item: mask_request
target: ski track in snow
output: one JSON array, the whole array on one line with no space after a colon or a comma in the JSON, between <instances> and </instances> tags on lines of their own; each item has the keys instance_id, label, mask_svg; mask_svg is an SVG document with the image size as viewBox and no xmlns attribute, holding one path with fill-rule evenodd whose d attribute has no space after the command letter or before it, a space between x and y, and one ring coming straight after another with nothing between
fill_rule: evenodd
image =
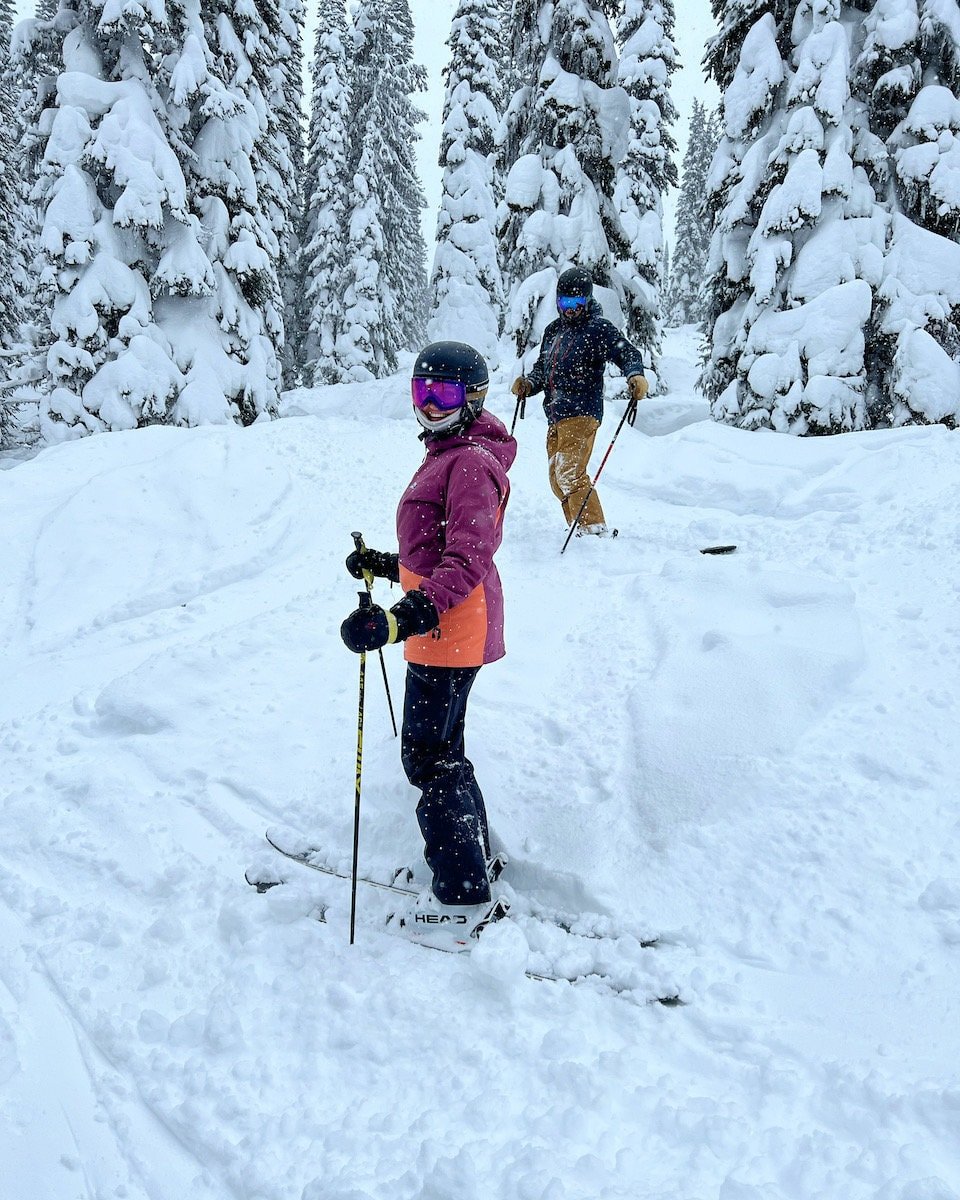
<instances>
[{"instance_id":1,"label":"ski track in snow","mask_svg":"<svg viewBox=\"0 0 960 1200\"><path fill-rule=\"evenodd\" d=\"M661 932L662 947L621 950L636 996L529 980L523 920L492 927L469 958L431 954L378 931L387 902L362 895L357 946L347 946L348 886L290 865L286 885L259 896L243 882L244 868L264 858L263 829L279 823L317 839L340 867L350 865L358 667L336 633L359 588L342 569L353 529L389 549L396 501L421 455L403 380L289 394L287 419L246 430L143 430L53 448L0 475L5 574L0 603L5 685L0 694L5 834L0 852L0 1199L170 1200L686 1200L955 1200L960 1194L960 819L956 799L960 662L960 439L940 427L804 441L713 426L693 385L697 338L691 329L671 333L665 365L672 392L644 403L635 429L624 428L599 486L617 541L575 540L560 558L564 529L545 479L543 415L528 405L499 560L506 594L508 658L480 673L467 737L514 890L557 908L606 914L618 928ZM409 862L424 879L412 801L388 722L378 664L371 659L367 682L361 859L371 873ZM595 466L621 412L621 383L613 379ZM404 676L399 653L386 650L397 715ZM674 986L688 1003L679 1009L641 1002ZM737 542L731 557L700 556L702 545ZM502 379L490 407L511 419Z\"/></svg>"}]
</instances>

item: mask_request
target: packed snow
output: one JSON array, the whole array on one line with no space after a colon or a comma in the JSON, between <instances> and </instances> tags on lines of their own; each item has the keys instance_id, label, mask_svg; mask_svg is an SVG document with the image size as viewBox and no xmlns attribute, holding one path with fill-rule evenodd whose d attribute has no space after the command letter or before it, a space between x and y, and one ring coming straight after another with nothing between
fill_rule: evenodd
<instances>
[{"instance_id":1,"label":"packed snow","mask_svg":"<svg viewBox=\"0 0 960 1200\"><path fill-rule=\"evenodd\" d=\"M421 456L404 377L286 394L283 419L250 427L152 428L57 445L0 470L3 813L0 880L0 1195L5 1200L653 1200L954 1200L960 1193L960 821L955 790L960 741L960 438L942 426L804 439L713 425L695 388L697 341L692 326L669 335L663 369L671 392L642 404L636 428L623 427L600 484L618 540L575 539L561 558L561 510L547 488L542 413L528 404L499 561L506 596L508 657L480 672L467 737L515 899L661 936L652 950L633 945L629 988L530 980L530 928L509 918L486 932L472 955L436 954L383 932L389 898L362 890L356 945L348 945L349 885L278 859L262 836L280 825L350 865L359 666L337 635L359 587L342 568L357 528L372 547L392 549L394 505ZM367 674L360 859L368 874L408 863L423 880L412 791L404 781L374 655ZM287 882L261 896L244 881L247 868L281 862ZM613 377L594 470L622 412L622 381ZM503 375L488 406L509 423L514 407ZM395 706L403 693L401 654L385 650ZM597 942L596 967L616 976L620 954ZM711 544L737 544L730 556L700 555ZM681 1007L651 1002L676 992Z\"/></svg>"}]
</instances>

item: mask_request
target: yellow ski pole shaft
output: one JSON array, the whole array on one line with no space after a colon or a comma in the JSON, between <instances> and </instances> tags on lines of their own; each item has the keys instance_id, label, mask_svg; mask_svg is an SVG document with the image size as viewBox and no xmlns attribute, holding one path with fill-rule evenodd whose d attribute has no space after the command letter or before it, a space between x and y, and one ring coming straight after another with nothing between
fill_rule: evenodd
<instances>
[{"instance_id":1,"label":"yellow ski pole shaft","mask_svg":"<svg viewBox=\"0 0 960 1200\"><path fill-rule=\"evenodd\" d=\"M355 799L350 928L350 946L355 943L355 931L359 846L362 763L363 731L365 694L366 651L360 654L358 716L355 785ZM372 602L368 591L359 593L360 607L369 607Z\"/></svg>"}]
</instances>

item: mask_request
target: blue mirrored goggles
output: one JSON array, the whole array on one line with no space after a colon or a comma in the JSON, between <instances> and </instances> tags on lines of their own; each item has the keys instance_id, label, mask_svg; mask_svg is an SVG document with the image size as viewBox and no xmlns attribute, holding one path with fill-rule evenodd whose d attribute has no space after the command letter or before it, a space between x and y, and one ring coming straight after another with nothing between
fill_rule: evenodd
<instances>
[{"instance_id":1,"label":"blue mirrored goggles","mask_svg":"<svg viewBox=\"0 0 960 1200\"><path fill-rule=\"evenodd\" d=\"M574 311L586 307L588 303L588 297L584 296L557 296L557 307L561 312Z\"/></svg>"}]
</instances>

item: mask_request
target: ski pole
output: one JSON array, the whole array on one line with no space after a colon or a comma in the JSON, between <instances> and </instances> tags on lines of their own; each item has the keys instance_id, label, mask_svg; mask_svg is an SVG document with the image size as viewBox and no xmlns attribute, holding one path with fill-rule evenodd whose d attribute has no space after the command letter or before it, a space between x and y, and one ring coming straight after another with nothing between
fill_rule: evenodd
<instances>
[{"instance_id":1,"label":"ski pole","mask_svg":"<svg viewBox=\"0 0 960 1200\"><path fill-rule=\"evenodd\" d=\"M354 945L358 872L360 815L363 729L365 693L366 652L362 652L360 656L358 717L355 786L355 802L354 823L350 925L350 945ZM373 606L369 591L359 592L359 608L368 608Z\"/></svg>"},{"instance_id":2,"label":"ski pole","mask_svg":"<svg viewBox=\"0 0 960 1200\"><path fill-rule=\"evenodd\" d=\"M570 540L577 528L587 504L595 489L597 482L622 428L634 406L632 400L627 406L619 422L612 440L604 456L574 521L571 526L561 550L561 556L565 551Z\"/></svg>"},{"instance_id":3,"label":"ski pole","mask_svg":"<svg viewBox=\"0 0 960 1200\"><path fill-rule=\"evenodd\" d=\"M525 416L525 410L526 396L518 396L510 432L511 436L513 436L518 417L523 420Z\"/></svg>"},{"instance_id":4,"label":"ski pole","mask_svg":"<svg viewBox=\"0 0 960 1200\"><path fill-rule=\"evenodd\" d=\"M380 662L390 717L394 734L397 738L398 733L382 647L379 652ZM372 593L373 573L364 569L363 576L368 598L372 604ZM358 553L362 554L366 549L361 532L355 531L351 535Z\"/></svg>"}]
</instances>

